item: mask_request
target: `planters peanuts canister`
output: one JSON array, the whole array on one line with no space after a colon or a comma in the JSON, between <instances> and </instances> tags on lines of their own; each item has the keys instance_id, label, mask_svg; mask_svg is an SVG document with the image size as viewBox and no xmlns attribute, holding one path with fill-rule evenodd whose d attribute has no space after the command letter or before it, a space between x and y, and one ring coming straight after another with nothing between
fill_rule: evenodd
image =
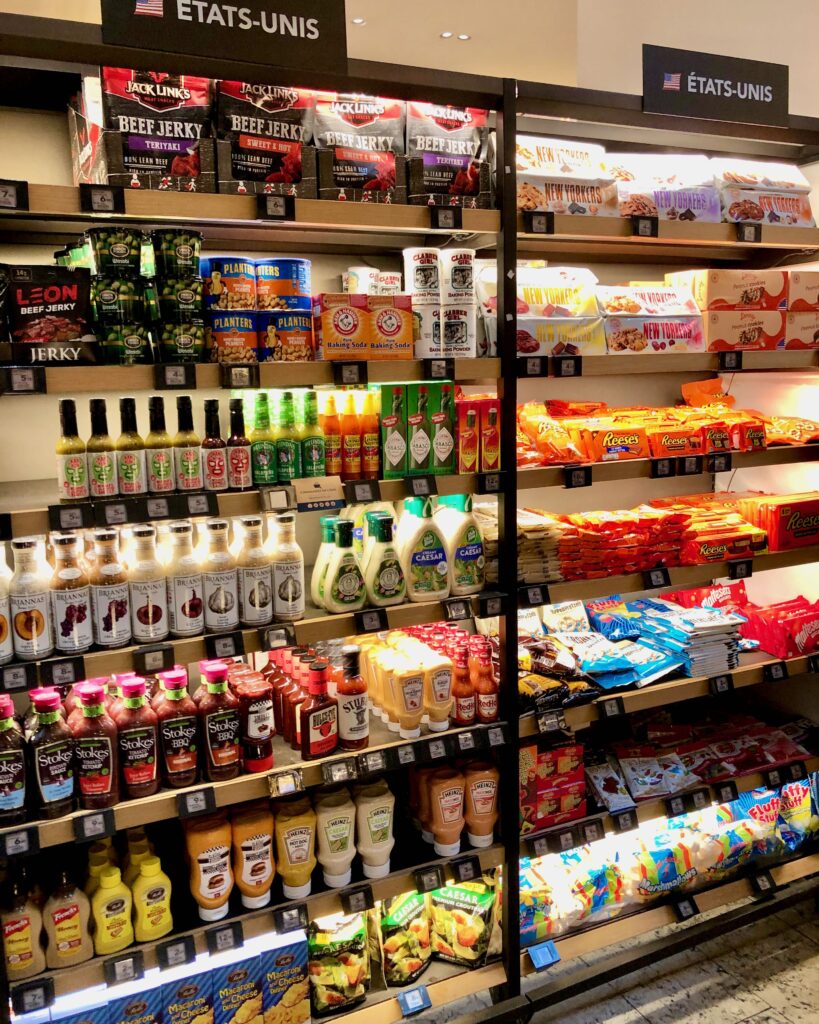
<instances>
[{"instance_id":1,"label":"planters peanuts canister","mask_svg":"<svg viewBox=\"0 0 819 1024\"><path fill-rule=\"evenodd\" d=\"M311 261L304 259L273 258L257 260L255 264L256 276L257 306L258 310L289 309L299 309L310 310L312 294L311 283Z\"/></svg>"}]
</instances>

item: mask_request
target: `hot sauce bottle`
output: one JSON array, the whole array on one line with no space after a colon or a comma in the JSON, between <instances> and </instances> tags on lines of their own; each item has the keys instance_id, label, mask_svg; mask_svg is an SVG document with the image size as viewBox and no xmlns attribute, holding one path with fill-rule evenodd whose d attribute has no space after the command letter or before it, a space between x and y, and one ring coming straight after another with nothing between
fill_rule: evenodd
<instances>
[{"instance_id":1,"label":"hot sauce bottle","mask_svg":"<svg viewBox=\"0 0 819 1024\"><path fill-rule=\"evenodd\" d=\"M452 693L454 700L454 724L458 726L466 726L474 724L476 715L476 696L469 672L467 651L463 648L459 648L453 655L453 668Z\"/></svg>"},{"instance_id":2,"label":"hot sauce bottle","mask_svg":"<svg viewBox=\"0 0 819 1024\"><path fill-rule=\"evenodd\" d=\"M177 403L178 430L173 440L174 469L176 488L181 491L197 491L203 488L202 456L200 439L193 427L192 405L190 396L178 396Z\"/></svg>"},{"instance_id":3,"label":"hot sauce bottle","mask_svg":"<svg viewBox=\"0 0 819 1024\"><path fill-rule=\"evenodd\" d=\"M321 418L321 425L324 432L325 450L325 471L327 476L342 476L342 456L341 425L335 402L335 397L331 394L327 399L323 416Z\"/></svg>"},{"instance_id":4,"label":"hot sauce bottle","mask_svg":"<svg viewBox=\"0 0 819 1024\"><path fill-rule=\"evenodd\" d=\"M381 445L379 417L376 411L374 393L366 392L362 414L360 419L362 475L362 479L378 479L380 467L380 451Z\"/></svg>"},{"instance_id":5,"label":"hot sauce bottle","mask_svg":"<svg viewBox=\"0 0 819 1024\"><path fill-rule=\"evenodd\" d=\"M309 693L299 710L302 758L306 760L322 757L333 752L338 744L338 701L328 696L326 675L328 666L327 661L317 660L309 666Z\"/></svg>"},{"instance_id":6,"label":"hot sauce bottle","mask_svg":"<svg viewBox=\"0 0 819 1024\"><path fill-rule=\"evenodd\" d=\"M239 699L229 690L227 679L228 668L223 662L206 665L203 671L207 688L198 705L204 743L203 771L208 782L235 778L239 775L240 729Z\"/></svg>"},{"instance_id":7,"label":"hot sauce bottle","mask_svg":"<svg viewBox=\"0 0 819 1024\"><path fill-rule=\"evenodd\" d=\"M128 798L138 798L155 794L159 788L158 757L158 722L156 714L147 701L145 679L138 677L133 677L122 682L121 687L123 696L122 707L118 710L115 721L119 731L119 753L124 794Z\"/></svg>"},{"instance_id":8,"label":"hot sauce bottle","mask_svg":"<svg viewBox=\"0 0 819 1024\"><path fill-rule=\"evenodd\" d=\"M360 479L362 474L361 431L360 421L355 409L354 394L348 391L340 423L341 431L342 480Z\"/></svg>"},{"instance_id":9,"label":"hot sauce bottle","mask_svg":"<svg viewBox=\"0 0 819 1024\"><path fill-rule=\"evenodd\" d=\"M193 785L198 779L199 726L197 708L187 691L187 672L183 669L163 672L164 689L162 699L156 702L155 709L158 721L162 782L170 788L180 788Z\"/></svg>"},{"instance_id":10,"label":"hot sauce bottle","mask_svg":"<svg viewBox=\"0 0 819 1024\"><path fill-rule=\"evenodd\" d=\"M118 727L105 709L103 685L87 682L77 686L81 714L74 713L70 723L73 732L80 807L84 809L101 809L111 807L119 801L120 787L119 780Z\"/></svg>"},{"instance_id":11,"label":"hot sauce bottle","mask_svg":"<svg viewBox=\"0 0 819 1024\"><path fill-rule=\"evenodd\" d=\"M61 435L56 446L58 470L58 488L60 500L66 502L87 500L89 496L89 485L85 443L79 438L78 431L75 400L71 399L62 399L59 405Z\"/></svg>"},{"instance_id":12,"label":"hot sauce bottle","mask_svg":"<svg viewBox=\"0 0 819 1024\"><path fill-rule=\"evenodd\" d=\"M307 699L309 692L309 667L315 659L315 651L309 650L293 662L294 669L293 676L295 687L287 692L284 702L285 727L288 731L290 747L295 750L300 750L302 737L300 711L302 703Z\"/></svg>"},{"instance_id":13,"label":"hot sauce bottle","mask_svg":"<svg viewBox=\"0 0 819 1024\"><path fill-rule=\"evenodd\" d=\"M145 449L148 491L153 494L162 494L173 492L175 488L173 442L166 428L164 404L164 399L160 396L150 396L149 401L149 433L145 439Z\"/></svg>"},{"instance_id":14,"label":"hot sauce bottle","mask_svg":"<svg viewBox=\"0 0 819 1024\"><path fill-rule=\"evenodd\" d=\"M245 771L251 773L267 771L273 767L273 757L272 738L275 732L274 721L272 688L270 682L258 673L249 673L235 683L235 692L240 704L242 765Z\"/></svg>"},{"instance_id":15,"label":"hot sauce bottle","mask_svg":"<svg viewBox=\"0 0 819 1024\"><path fill-rule=\"evenodd\" d=\"M499 716L499 687L493 671L491 659L485 656L481 656L479 662L478 673L473 685L476 703L475 707L477 721L483 725L497 721Z\"/></svg>"},{"instance_id":16,"label":"hot sauce bottle","mask_svg":"<svg viewBox=\"0 0 819 1024\"><path fill-rule=\"evenodd\" d=\"M227 455L228 485L231 490L241 491L250 490L253 486L251 459L251 443L246 434L242 399L231 399L229 403L230 417L230 435L227 441Z\"/></svg>"},{"instance_id":17,"label":"hot sauce bottle","mask_svg":"<svg viewBox=\"0 0 819 1024\"><path fill-rule=\"evenodd\" d=\"M354 644L342 647L343 674L337 685L339 750L359 750L368 746L369 734L368 707L367 695L368 691L366 680L360 675L360 648Z\"/></svg>"},{"instance_id":18,"label":"hot sauce bottle","mask_svg":"<svg viewBox=\"0 0 819 1024\"><path fill-rule=\"evenodd\" d=\"M205 491L217 492L227 490L228 486L227 453L225 441L221 437L221 433L219 417L219 399L209 399L204 402L205 410L205 435L201 447L201 456Z\"/></svg>"}]
</instances>

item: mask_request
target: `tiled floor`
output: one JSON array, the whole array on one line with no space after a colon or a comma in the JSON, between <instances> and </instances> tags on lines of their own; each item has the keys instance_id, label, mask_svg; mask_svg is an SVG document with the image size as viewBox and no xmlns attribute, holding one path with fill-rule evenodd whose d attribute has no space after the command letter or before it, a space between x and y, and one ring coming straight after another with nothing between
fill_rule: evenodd
<instances>
[{"instance_id":1,"label":"tiled floor","mask_svg":"<svg viewBox=\"0 0 819 1024\"><path fill-rule=\"evenodd\" d=\"M819 916L811 900L754 924L694 947L680 955L535 1015L533 1024L679 1024L819 1024ZM607 957L604 951L559 966L569 973Z\"/></svg>"}]
</instances>

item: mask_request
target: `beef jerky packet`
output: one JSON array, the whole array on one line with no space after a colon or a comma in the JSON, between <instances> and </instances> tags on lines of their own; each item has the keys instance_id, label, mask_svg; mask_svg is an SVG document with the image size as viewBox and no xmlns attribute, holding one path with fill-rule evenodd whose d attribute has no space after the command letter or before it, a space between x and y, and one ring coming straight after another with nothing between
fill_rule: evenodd
<instances>
[{"instance_id":1,"label":"beef jerky packet","mask_svg":"<svg viewBox=\"0 0 819 1024\"><path fill-rule=\"evenodd\" d=\"M230 172L234 180L248 182L261 182L277 185L293 185L301 182L304 175L304 147L312 141L315 104L315 95L312 91L293 87L249 83L238 81L220 81L217 86L216 129L219 140L230 143ZM315 178L315 163L313 159L308 170L309 177ZM220 177L224 176L222 165L222 149L220 145Z\"/></svg>"},{"instance_id":2,"label":"beef jerky packet","mask_svg":"<svg viewBox=\"0 0 819 1024\"><path fill-rule=\"evenodd\" d=\"M429 195L440 194L476 196L484 189L481 179L481 165L485 165L488 133L488 110L410 101L407 105L407 157L421 159L423 190Z\"/></svg>"}]
</instances>

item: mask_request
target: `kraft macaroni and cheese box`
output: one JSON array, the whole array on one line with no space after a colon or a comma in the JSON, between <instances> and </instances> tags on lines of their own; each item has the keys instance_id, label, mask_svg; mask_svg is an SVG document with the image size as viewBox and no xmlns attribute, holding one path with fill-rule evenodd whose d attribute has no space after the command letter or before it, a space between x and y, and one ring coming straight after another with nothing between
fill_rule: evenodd
<instances>
[{"instance_id":1,"label":"kraft macaroni and cheese box","mask_svg":"<svg viewBox=\"0 0 819 1024\"><path fill-rule=\"evenodd\" d=\"M162 974L162 1001L164 1009L164 1024L214 1024L213 991L213 981L210 958L206 955L199 955L192 964L181 965Z\"/></svg>"},{"instance_id":2,"label":"kraft macaroni and cheese box","mask_svg":"<svg viewBox=\"0 0 819 1024\"><path fill-rule=\"evenodd\" d=\"M262 994L261 961L252 943L237 951L211 958L213 994L214 1024L259 1024L258 1018L262 1018ZM248 955L249 951L253 951L253 955Z\"/></svg>"},{"instance_id":3,"label":"kraft macaroni and cheese box","mask_svg":"<svg viewBox=\"0 0 819 1024\"><path fill-rule=\"evenodd\" d=\"M148 971L143 979L120 986L110 991L108 1024L162 1024L162 990L159 971Z\"/></svg>"},{"instance_id":4,"label":"kraft macaroni and cheese box","mask_svg":"<svg viewBox=\"0 0 819 1024\"><path fill-rule=\"evenodd\" d=\"M73 993L59 998L52 1004L50 1020L58 1024L109 1024L109 989L103 985ZM28 1016L14 1019L15 1024L30 1024Z\"/></svg>"},{"instance_id":5,"label":"kraft macaroni and cheese box","mask_svg":"<svg viewBox=\"0 0 819 1024\"><path fill-rule=\"evenodd\" d=\"M306 934L302 932L293 932L275 939L276 945L262 950L260 956L263 993L264 1024L306 1024L310 1018L310 1005L307 972L308 951Z\"/></svg>"}]
</instances>

